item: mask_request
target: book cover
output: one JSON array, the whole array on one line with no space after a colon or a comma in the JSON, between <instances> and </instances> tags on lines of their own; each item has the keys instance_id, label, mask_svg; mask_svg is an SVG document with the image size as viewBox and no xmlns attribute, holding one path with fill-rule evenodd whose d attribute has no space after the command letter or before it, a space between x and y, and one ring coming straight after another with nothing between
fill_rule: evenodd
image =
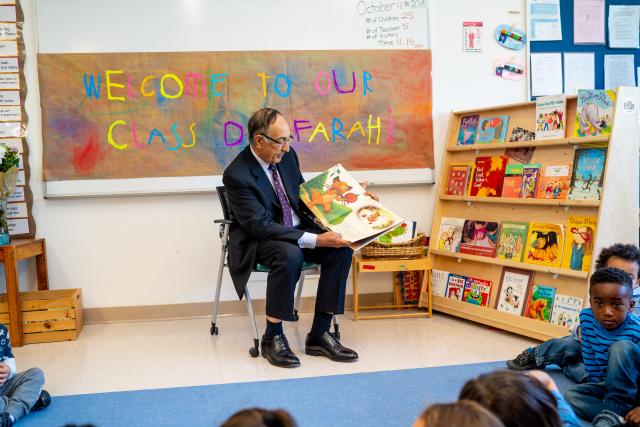
<instances>
[{"instance_id":1,"label":"book cover","mask_svg":"<svg viewBox=\"0 0 640 427\"><path fill-rule=\"evenodd\" d=\"M459 252L467 254L489 257L493 258L495 255L499 227L497 222L493 222L470 220L465 220L462 233L462 241L459 247Z\"/></svg>"},{"instance_id":2,"label":"book cover","mask_svg":"<svg viewBox=\"0 0 640 427\"><path fill-rule=\"evenodd\" d=\"M530 131L520 127L516 127L512 129L512 131L508 142L530 141L535 140L536 135L535 132Z\"/></svg>"},{"instance_id":3,"label":"book cover","mask_svg":"<svg viewBox=\"0 0 640 427\"><path fill-rule=\"evenodd\" d=\"M568 198L571 200L600 200L601 196L605 164L606 162L607 148L601 147L595 148L580 148L575 150L575 154L573 166L573 170Z\"/></svg>"},{"instance_id":4,"label":"book cover","mask_svg":"<svg viewBox=\"0 0 640 427\"><path fill-rule=\"evenodd\" d=\"M597 222L597 217L593 216L569 216L567 223L562 264L562 268L578 271L589 271L592 259Z\"/></svg>"},{"instance_id":5,"label":"book cover","mask_svg":"<svg viewBox=\"0 0 640 427\"><path fill-rule=\"evenodd\" d=\"M449 272L441 270L432 269L432 282L431 280L432 286L432 292L434 296L439 296L444 297L446 294L447 284L448 282Z\"/></svg>"},{"instance_id":6,"label":"book cover","mask_svg":"<svg viewBox=\"0 0 640 427\"><path fill-rule=\"evenodd\" d=\"M529 224L527 240L525 247L525 253L524 262L532 264L543 265L551 267L561 267L562 254L564 239L563 226L559 224L533 222Z\"/></svg>"},{"instance_id":7,"label":"book cover","mask_svg":"<svg viewBox=\"0 0 640 427\"><path fill-rule=\"evenodd\" d=\"M462 116L460 120L460 126L457 141L457 145L469 145L475 143L476 135L478 127L479 119L479 115L470 115L466 116Z\"/></svg>"},{"instance_id":8,"label":"book cover","mask_svg":"<svg viewBox=\"0 0 640 427\"><path fill-rule=\"evenodd\" d=\"M551 318L553 305L556 292L556 288L540 285L533 285L529 294L527 306L525 312L525 317L550 322Z\"/></svg>"},{"instance_id":9,"label":"book cover","mask_svg":"<svg viewBox=\"0 0 640 427\"><path fill-rule=\"evenodd\" d=\"M447 298L455 299L461 301L462 301L464 288L466 280L466 276L450 273L448 277L446 295Z\"/></svg>"},{"instance_id":10,"label":"book cover","mask_svg":"<svg viewBox=\"0 0 640 427\"><path fill-rule=\"evenodd\" d=\"M496 117L481 119L479 125L477 134L476 143L505 142L508 127L509 117L505 115Z\"/></svg>"},{"instance_id":11,"label":"book cover","mask_svg":"<svg viewBox=\"0 0 640 427\"><path fill-rule=\"evenodd\" d=\"M565 138L566 120L566 97L563 95L552 95L550 96L544 96L536 98L536 140L559 138Z\"/></svg>"},{"instance_id":12,"label":"book cover","mask_svg":"<svg viewBox=\"0 0 640 427\"><path fill-rule=\"evenodd\" d=\"M522 175L522 185L520 194L521 198L535 198L538 180L540 169L539 167L524 167Z\"/></svg>"},{"instance_id":13,"label":"book cover","mask_svg":"<svg viewBox=\"0 0 640 427\"><path fill-rule=\"evenodd\" d=\"M471 171L474 165L468 164L451 164L449 171L446 193L448 195L466 195L468 192L469 184L471 176Z\"/></svg>"},{"instance_id":14,"label":"book cover","mask_svg":"<svg viewBox=\"0 0 640 427\"><path fill-rule=\"evenodd\" d=\"M383 235L379 236L376 240L381 243L401 243L406 242L412 239L416 236L415 232L416 228L416 221L407 221L405 220L397 226Z\"/></svg>"},{"instance_id":15,"label":"book cover","mask_svg":"<svg viewBox=\"0 0 640 427\"><path fill-rule=\"evenodd\" d=\"M562 200L567 198L570 184L571 174L571 165L546 165L539 179L537 194L537 198L554 199Z\"/></svg>"},{"instance_id":16,"label":"book cover","mask_svg":"<svg viewBox=\"0 0 640 427\"><path fill-rule=\"evenodd\" d=\"M505 156L488 156L486 157L477 157L475 160L475 168L473 172L473 178L469 193L471 196L486 197L501 197L504 177L508 158Z\"/></svg>"},{"instance_id":17,"label":"book cover","mask_svg":"<svg viewBox=\"0 0 640 427\"><path fill-rule=\"evenodd\" d=\"M611 129L615 97L615 91L611 90L599 90L579 89L577 96L577 105L576 112L574 136L581 137L603 135L610 135Z\"/></svg>"},{"instance_id":18,"label":"book cover","mask_svg":"<svg viewBox=\"0 0 640 427\"><path fill-rule=\"evenodd\" d=\"M496 310L518 315L522 315L525 308L526 300L533 277L533 272L505 267L503 267L500 283L500 287L498 295L498 300L496 304Z\"/></svg>"},{"instance_id":19,"label":"book cover","mask_svg":"<svg viewBox=\"0 0 640 427\"><path fill-rule=\"evenodd\" d=\"M527 239L528 223L524 222L503 221L501 224L498 243L496 249L496 254L497 258L521 262L523 258L525 245Z\"/></svg>"},{"instance_id":20,"label":"book cover","mask_svg":"<svg viewBox=\"0 0 640 427\"><path fill-rule=\"evenodd\" d=\"M583 299L566 295L556 294L552 309L551 323L560 326L572 329L575 325L579 323L579 314L583 306Z\"/></svg>"},{"instance_id":21,"label":"book cover","mask_svg":"<svg viewBox=\"0 0 640 427\"><path fill-rule=\"evenodd\" d=\"M514 148L509 148L505 150L505 155L520 163L526 164L530 163L532 158L535 151L535 147L518 147Z\"/></svg>"},{"instance_id":22,"label":"book cover","mask_svg":"<svg viewBox=\"0 0 640 427\"><path fill-rule=\"evenodd\" d=\"M521 164L508 164L505 170L505 174L503 180L503 185L501 195L501 197L510 198L520 198L520 194L522 185L522 173L525 165Z\"/></svg>"},{"instance_id":23,"label":"book cover","mask_svg":"<svg viewBox=\"0 0 640 427\"><path fill-rule=\"evenodd\" d=\"M462 232L465 220L460 218L442 217L439 235L438 245L438 249L453 252L458 252L462 236Z\"/></svg>"},{"instance_id":24,"label":"book cover","mask_svg":"<svg viewBox=\"0 0 640 427\"><path fill-rule=\"evenodd\" d=\"M483 306L488 306L491 290L492 282L487 280L471 277L467 277L465 283L463 297L463 301L476 305Z\"/></svg>"}]
</instances>

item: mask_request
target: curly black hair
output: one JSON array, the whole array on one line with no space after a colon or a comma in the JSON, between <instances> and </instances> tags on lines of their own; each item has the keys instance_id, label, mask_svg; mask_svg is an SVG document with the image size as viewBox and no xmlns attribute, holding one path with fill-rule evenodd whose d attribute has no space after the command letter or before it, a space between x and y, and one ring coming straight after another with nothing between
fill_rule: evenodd
<instances>
[{"instance_id":1,"label":"curly black hair","mask_svg":"<svg viewBox=\"0 0 640 427\"><path fill-rule=\"evenodd\" d=\"M640 250L637 246L630 244L617 243L613 245L602 249L596 261L595 268L598 269L605 268L610 258L615 257L629 261L636 262L640 267ZM637 276L640 278L640 268Z\"/></svg>"},{"instance_id":2,"label":"curly black hair","mask_svg":"<svg viewBox=\"0 0 640 427\"><path fill-rule=\"evenodd\" d=\"M633 281L630 275L623 270L613 267L606 267L604 268L598 269L591 275L590 282L590 291L596 285L604 283L615 283L626 288L628 295L632 295Z\"/></svg>"}]
</instances>

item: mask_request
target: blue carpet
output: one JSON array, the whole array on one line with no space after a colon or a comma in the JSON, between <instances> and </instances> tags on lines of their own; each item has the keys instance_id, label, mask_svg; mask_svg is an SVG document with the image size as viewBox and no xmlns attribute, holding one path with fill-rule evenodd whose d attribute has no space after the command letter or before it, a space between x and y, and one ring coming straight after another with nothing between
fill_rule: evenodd
<instances>
[{"instance_id":1,"label":"blue carpet","mask_svg":"<svg viewBox=\"0 0 640 427\"><path fill-rule=\"evenodd\" d=\"M481 373L504 368L504 362L486 363L330 376L284 380L147 390L63 396L56 396L48 409L28 415L17 423L17 427L38 426L62 426L67 423L91 423L99 427L114 426L217 426L230 415L241 408L256 406L270 408L282 407L290 411L301 427L358 426L409 426L425 407L432 403L454 401L465 382ZM563 377L559 370L548 370L562 390L571 382Z\"/></svg>"}]
</instances>

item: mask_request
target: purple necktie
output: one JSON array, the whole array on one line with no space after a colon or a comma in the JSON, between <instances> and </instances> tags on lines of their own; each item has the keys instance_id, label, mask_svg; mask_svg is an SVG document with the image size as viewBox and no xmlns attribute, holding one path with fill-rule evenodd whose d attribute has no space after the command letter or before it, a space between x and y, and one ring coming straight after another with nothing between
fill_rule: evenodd
<instances>
[{"instance_id":1,"label":"purple necktie","mask_svg":"<svg viewBox=\"0 0 640 427\"><path fill-rule=\"evenodd\" d=\"M272 172L273 183L279 203L283 211L283 223L285 226L292 227L293 224L292 219L291 207L281 184L277 169L275 164L269 164L268 169Z\"/></svg>"}]
</instances>

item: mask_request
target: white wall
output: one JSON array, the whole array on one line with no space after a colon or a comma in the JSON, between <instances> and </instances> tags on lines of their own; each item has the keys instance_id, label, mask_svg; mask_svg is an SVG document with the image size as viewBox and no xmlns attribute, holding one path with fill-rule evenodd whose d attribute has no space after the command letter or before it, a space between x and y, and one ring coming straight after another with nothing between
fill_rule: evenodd
<instances>
[{"instance_id":1,"label":"white wall","mask_svg":"<svg viewBox=\"0 0 640 427\"><path fill-rule=\"evenodd\" d=\"M216 194L195 195L191 194L154 196L55 200L44 200L41 177L42 163L42 145L36 60L36 41L33 0L22 0L25 16L24 35L27 48L26 74L28 87L27 112L29 116L28 137L32 175L30 184L34 195L33 210L37 225L38 237L46 237L50 284L52 289L82 287L86 308L203 302L212 300L219 255L219 242L213 220L221 216ZM491 34L497 25L514 23L524 29L524 0L430 0L430 8L433 61L433 110L436 168L438 178L450 111L480 106L524 101L526 97L525 83L502 80L493 75L493 63L498 58L512 56L512 52L498 46ZM418 220L422 230L430 230L436 187L415 186L376 189L385 204L401 215ZM461 23L466 20L485 22L484 53L462 53ZM365 292L390 291L388 275L368 275L364 284ZM24 286L35 287L34 266L21 265L21 280ZM230 280L226 275L222 296L225 300L236 298ZM254 298L263 298L262 286L255 286ZM307 286L305 295L315 294L314 286ZM524 52L520 52L517 57L524 60Z\"/></svg>"}]
</instances>

